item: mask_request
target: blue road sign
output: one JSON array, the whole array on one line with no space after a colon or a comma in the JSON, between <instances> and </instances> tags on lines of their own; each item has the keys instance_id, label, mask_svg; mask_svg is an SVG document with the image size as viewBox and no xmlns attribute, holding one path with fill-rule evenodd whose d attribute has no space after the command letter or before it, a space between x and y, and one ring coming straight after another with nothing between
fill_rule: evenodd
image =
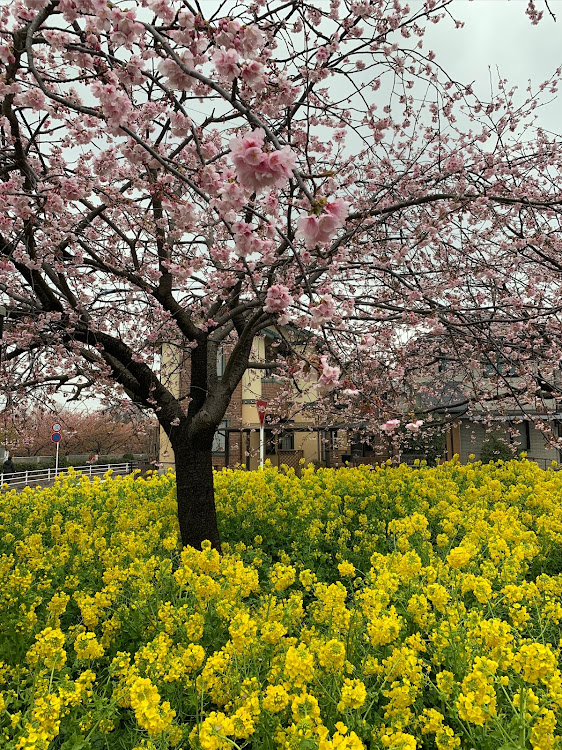
<instances>
[{"instance_id":1,"label":"blue road sign","mask_svg":"<svg viewBox=\"0 0 562 750\"><path fill-rule=\"evenodd\" d=\"M52 434L51 439L53 442L58 443L61 439L61 434L57 432L56 432Z\"/></svg>"}]
</instances>

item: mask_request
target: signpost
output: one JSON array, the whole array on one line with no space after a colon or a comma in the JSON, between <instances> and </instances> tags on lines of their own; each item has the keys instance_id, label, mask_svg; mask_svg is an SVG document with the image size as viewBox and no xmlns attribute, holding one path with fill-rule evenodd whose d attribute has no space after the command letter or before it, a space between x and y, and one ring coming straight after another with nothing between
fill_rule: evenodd
<instances>
[{"instance_id":1,"label":"signpost","mask_svg":"<svg viewBox=\"0 0 562 750\"><path fill-rule=\"evenodd\" d=\"M58 474L59 452L59 444L61 440L61 435L60 431L61 429L61 425L55 422L52 426L52 432L51 439L56 445L55 475L56 477Z\"/></svg>"},{"instance_id":2,"label":"signpost","mask_svg":"<svg viewBox=\"0 0 562 750\"><path fill-rule=\"evenodd\" d=\"M260 424L260 466L262 469L264 465L265 453L265 442L264 429L265 419L268 402L266 400L258 399L256 403Z\"/></svg>"}]
</instances>

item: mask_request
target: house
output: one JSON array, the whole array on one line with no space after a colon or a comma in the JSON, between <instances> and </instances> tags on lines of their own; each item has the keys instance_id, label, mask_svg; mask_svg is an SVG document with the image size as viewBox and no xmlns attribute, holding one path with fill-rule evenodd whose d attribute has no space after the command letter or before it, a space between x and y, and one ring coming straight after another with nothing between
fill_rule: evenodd
<instances>
[{"instance_id":1,"label":"house","mask_svg":"<svg viewBox=\"0 0 562 750\"><path fill-rule=\"evenodd\" d=\"M476 413L470 416L461 415L454 420L446 439L446 458L451 459L454 455L458 455L461 463L468 463L473 455L475 460L482 460L486 462L493 459L515 457L524 451L528 459L535 462L544 469L552 465L552 461L562 463L561 451L551 445L545 437L544 430L538 428L537 424L543 425L552 432L554 437L562 437L562 412L548 414L517 411L512 411L504 414L492 413L485 415Z\"/></svg>"},{"instance_id":2,"label":"house","mask_svg":"<svg viewBox=\"0 0 562 750\"><path fill-rule=\"evenodd\" d=\"M265 458L275 466L286 465L298 469L301 461L318 465L339 466L352 457L347 428L320 425L313 416L307 413L306 408L315 398L314 389L300 388L296 385L290 399L290 408L282 410L290 416L281 421L273 408L269 407L265 427ZM272 370L248 369L236 388L214 441L213 450L213 464L216 468L244 466L248 469L256 469L259 465L260 424L256 403L258 399L273 402L280 397L284 384ZM189 392L189 349L167 345L162 350L162 376L168 387L181 398ZM254 361L269 362L276 358L276 347L282 344L282 337L274 329L267 329L255 339L253 357ZM163 471L174 466L173 450L165 433L160 428L158 450L159 462ZM219 377L224 370L231 348L226 343L218 352L217 371ZM310 338L301 340L300 346L310 346ZM360 451L356 445L355 454Z\"/></svg>"},{"instance_id":3,"label":"house","mask_svg":"<svg viewBox=\"0 0 562 750\"><path fill-rule=\"evenodd\" d=\"M366 425L343 423L335 407L333 418L321 423L306 409L315 399L314 389L300 388L297 381L290 397L289 417L281 421L274 406L285 385L276 375L275 370L251 369L244 374L233 395L213 445L213 465L217 468L242 466L255 470L259 465L259 420L256 403L260 399L269 402L265 433L265 456L275 467L284 464L297 469L302 461L328 467L382 463L392 456L393 447L382 435L375 435L365 439ZM544 425L556 437L562 436L562 405L550 393L539 391L533 403L526 403L520 408L507 408L504 391L498 389L496 398L488 399L486 409L476 405L469 410L469 387L461 375L451 375L444 360L437 362L431 379L424 378L431 386L431 391L421 388L416 401L421 413L429 407L447 424L443 445L423 446L416 452L402 453L401 460L412 464L415 458L450 459L457 454L463 464L471 460L490 460L526 452L528 457L544 468L561 459L560 451L549 444L544 435ZM167 345L162 352L162 376L176 395L187 395L189 388L189 349ZM253 359L264 363L276 359L275 349L283 338L275 329L267 329L255 339ZM173 452L165 433L160 429L156 454L163 470L174 466ZM469 381L494 385L494 377L487 364L478 372L471 371ZM219 376L225 367L231 347L226 344L218 352L217 369ZM312 335L300 341L303 348L314 346Z\"/></svg>"},{"instance_id":4,"label":"house","mask_svg":"<svg viewBox=\"0 0 562 750\"><path fill-rule=\"evenodd\" d=\"M528 459L537 463L543 468L548 468L554 462L561 462L561 451L548 442L546 435L556 438L562 437L562 401L556 397L554 388L541 386L541 376L536 372L537 388L534 395L526 393L523 402L511 398L511 388L516 392L522 380L513 367L507 367L500 361L493 364L486 362L465 375L465 379L458 375L452 379L444 380L436 393L419 399L419 406L442 406L435 411L449 421L449 429L446 435L445 459L451 460L457 454L462 464L474 460L488 461L503 458L517 457L522 452L526 453ZM469 405L469 397L473 386L466 381L475 384L485 392L486 396L484 403ZM440 362L437 369L441 375L447 372L446 362ZM555 372L554 379L562 384L562 373Z\"/></svg>"},{"instance_id":5,"label":"house","mask_svg":"<svg viewBox=\"0 0 562 750\"><path fill-rule=\"evenodd\" d=\"M259 468L259 456L260 425L256 402L260 399L269 403L265 426L265 458L275 466L287 465L298 470L301 461L319 466L338 467L348 462L352 464L384 462L389 456L386 444L380 439L367 443L360 438L361 427L340 423L337 413L329 424L319 422L306 408L313 403L316 397L315 389L296 383L290 395L290 403L282 409L285 418L281 420L275 410L275 402L280 398L285 385L272 369L248 369L235 390L214 441L213 450L213 464L216 469L241 466L251 470ZM162 352L162 377L177 397L186 397L189 390L189 349L167 345ZM276 330L266 329L254 342L253 361L269 362L276 359L276 350L282 343L282 337ZM162 471L174 466L173 450L164 431L159 429L157 454ZM218 351L217 374L222 374L232 347L226 344ZM312 336L304 337L300 333L300 340L295 345L306 348L314 345Z\"/></svg>"}]
</instances>

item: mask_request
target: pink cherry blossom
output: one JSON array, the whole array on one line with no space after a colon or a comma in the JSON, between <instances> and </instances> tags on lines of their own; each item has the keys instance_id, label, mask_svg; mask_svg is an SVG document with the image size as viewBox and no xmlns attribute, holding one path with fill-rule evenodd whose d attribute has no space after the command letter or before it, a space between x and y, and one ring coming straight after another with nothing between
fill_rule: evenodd
<instances>
[{"instance_id":1,"label":"pink cherry blossom","mask_svg":"<svg viewBox=\"0 0 562 750\"><path fill-rule=\"evenodd\" d=\"M170 116L171 129L172 135L180 137L185 137L190 131L192 123L190 118L181 113L177 113L173 112Z\"/></svg>"},{"instance_id":2,"label":"pink cherry blossom","mask_svg":"<svg viewBox=\"0 0 562 750\"><path fill-rule=\"evenodd\" d=\"M297 223L297 230L296 237L304 239L306 247L310 249L319 244L325 244L333 239L338 229L342 227L349 212L349 205L344 199L336 198L327 202L325 206L325 212L320 215L310 215L300 217Z\"/></svg>"},{"instance_id":3,"label":"pink cherry blossom","mask_svg":"<svg viewBox=\"0 0 562 750\"><path fill-rule=\"evenodd\" d=\"M380 430L386 434L390 434L394 433L400 424L400 419L390 419L380 426Z\"/></svg>"},{"instance_id":4,"label":"pink cherry blossom","mask_svg":"<svg viewBox=\"0 0 562 750\"><path fill-rule=\"evenodd\" d=\"M338 385L341 369L337 366L332 366L328 364L328 357L324 355L320 357L320 362L322 369L318 382L321 387L328 388L332 388Z\"/></svg>"},{"instance_id":5,"label":"pink cherry blossom","mask_svg":"<svg viewBox=\"0 0 562 750\"><path fill-rule=\"evenodd\" d=\"M119 8L113 6L112 11L112 19L114 26L112 38L116 46L125 45L130 47L143 32L143 26L136 21L135 13L131 10L127 11L123 11Z\"/></svg>"},{"instance_id":6,"label":"pink cherry blossom","mask_svg":"<svg viewBox=\"0 0 562 750\"><path fill-rule=\"evenodd\" d=\"M175 90L188 90L192 88L194 81L192 77L183 71L177 63L171 59L165 59L160 64L159 68L165 79L166 84L171 88ZM184 50L179 56L182 62L188 70L194 69L195 65L193 55L188 50Z\"/></svg>"},{"instance_id":7,"label":"pink cherry blossom","mask_svg":"<svg viewBox=\"0 0 562 750\"><path fill-rule=\"evenodd\" d=\"M59 188L61 197L65 200L76 200L84 196L84 191L77 178L62 179Z\"/></svg>"},{"instance_id":8,"label":"pink cherry blossom","mask_svg":"<svg viewBox=\"0 0 562 750\"><path fill-rule=\"evenodd\" d=\"M255 227L251 224L242 221L238 221L233 224L233 228L235 241L235 246L238 253L241 257L245 257L259 251L261 243L260 239L255 232Z\"/></svg>"},{"instance_id":9,"label":"pink cherry blossom","mask_svg":"<svg viewBox=\"0 0 562 750\"><path fill-rule=\"evenodd\" d=\"M241 54L246 58L251 58L255 57L259 54L259 50L264 47L266 41L264 36L260 29L253 25L248 25L240 30L240 46Z\"/></svg>"},{"instance_id":10,"label":"pink cherry blossom","mask_svg":"<svg viewBox=\"0 0 562 750\"><path fill-rule=\"evenodd\" d=\"M296 163L296 157L287 145L278 150L268 152L264 150L265 131L260 128L230 140L231 157L236 169L237 177L241 185L255 192L260 192L265 189L283 185L289 178Z\"/></svg>"},{"instance_id":11,"label":"pink cherry blossom","mask_svg":"<svg viewBox=\"0 0 562 750\"><path fill-rule=\"evenodd\" d=\"M178 15L178 23L181 28L191 30L195 27L195 20L196 18L192 12L186 9L182 9Z\"/></svg>"},{"instance_id":12,"label":"pink cherry blossom","mask_svg":"<svg viewBox=\"0 0 562 750\"><path fill-rule=\"evenodd\" d=\"M265 67L263 64L253 59L252 61L243 65L241 75L243 81L255 92L261 92L266 88L267 82L267 77Z\"/></svg>"},{"instance_id":13,"label":"pink cherry blossom","mask_svg":"<svg viewBox=\"0 0 562 750\"><path fill-rule=\"evenodd\" d=\"M275 284L268 289L266 296L266 303L263 310L268 313L277 313L282 312L292 304L293 300L288 287L282 284Z\"/></svg>"},{"instance_id":14,"label":"pink cherry blossom","mask_svg":"<svg viewBox=\"0 0 562 750\"><path fill-rule=\"evenodd\" d=\"M227 49L229 50L218 49L214 54L212 58L213 62L220 77L230 81L235 79L240 74L239 55L235 49Z\"/></svg>"},{"instance_id":15,"label":"pink cherry blossom","mask_svg":"<svg viewBox=\"0 0 562 750\"><path fill-rule=\"evenodd\" d=\"M452 155L443 162L442 168L444 172L449 173L453 173L458 172L462 170L464 166L462 158L459 154Z\"/></svg>"},{"instance_id":16,"label":"pink cherry blossom","mask_svg":"<svg viewBox=\"0 0 562 750\"><path fill-rule=\"evenodd\" d=\"M173 20L175 15L175 11L173 7L165 0L149 0L148 4L153 13L161 19L167 23L169 23Z\"/></svg>"},{"instance_id":17,"label":"pink cherry blossom","mask_svg":"<svg viewBox=\"0 0 562 750\"><path fill-rule=\"evenodd\" d=\"M46 98L41 90L33 88L23 92L17 96L17 103L22 106L32 107L37 110L42 110L47 108Z\"/></svg>"},{"instance_id":18,"label":"pink cherry blossom","mask_svg":"<svg viewBox=\"0 0 562 750\"><path fill-rule=\"evenodd\" d=\"M349 213L349 204L343 198L336 198L327 201L325 208L326 213L331 215L337 218L342 226Z\"/></svg>"},{"instance_id":19,"label":"pink cherry blossom","mask_svg":"<svg viewBox=\"0 0 562 750\"><path fill-rule=\"evenodd\" d=\"M415 420L415 421L408 423L405 425L405 429L413 433L417 433L419 432L421 427L424 423L424 421L422 420Z\"/></svg>"},{"instance_id":20,"label":"pink cherry blossom","mask_svg":"<svg viewBox=\"0 0 562 750\"><path fill-rule=\"evenodd\" d=\"M324 296L319 303L311 308L311 315L313 324L320 325L329 321L333 318L336 310L334 299L329 295L324 295Z\"/></svg>"},{"instance_id":21,"label":"pink cherry blossom","mask_svg":"<svg viewBox=\"0 0 562 750\"><path fill-rule=\"evenodd\" d=\"M39 11L48 5L48 0L25 0L26 7L34 11Z\"/></svg>"},{"instance_id":22,"label":"pink cherry blossom","mask_svg":"<svg viewBox=\"0 0 562 750\"><path fill-rule=\"evenodd\" d=\"M48 44L54 49L59 50L63 50L66 44L70 43L71 39L71 35L65 32L61 32L53 30L46 29L43 35Z\"/></svg>"},{"instance_id":23,"label":"pink cherry blossom","mask_svg":"<svg viewBox=\"0 0 562 750\"><path fill-rule=\"evenodd\" d=\"M15 61L15 59L11 50L8 45L0 45L0 61L6 65L7 65Z\"/></svg>"},{"instance_id":24,"label":"pink cherry blossom","mask_svg":"<svg viewBox=\"0 0 562 750\"><path fill-rule=\"evenodd\" d=\"M132 111L132 106L124 91L113 84L104 85L95 81L91 88L92 92L100 101L103 113L106 118L107 123L111 132L118 133L120 124L127 124L130 115Z\"/></svg>"}]
</instances>

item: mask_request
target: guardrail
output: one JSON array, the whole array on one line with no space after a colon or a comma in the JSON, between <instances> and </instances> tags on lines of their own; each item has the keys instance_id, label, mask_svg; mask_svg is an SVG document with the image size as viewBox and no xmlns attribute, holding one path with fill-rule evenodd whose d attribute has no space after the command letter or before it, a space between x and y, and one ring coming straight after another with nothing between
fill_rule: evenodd
<instances>
[{"instance_id":1,"label":"guardrail","mask_svg":"<svg viewBox=\"0 0 562 750\"><path fill-rule=\"evenodd\" d=\"M41 483L54 481L57 476L66 475L70 468L75 472L88 477L102 476L110 469L116 474L126 475L131 473L135 469L133 462L124 462L126 463L107 464L101 465L91 464L86 466L58 468L58 472L53 468L15 472L6 476L0 471L0 487L5 484L12 488L19 486L34 486Z\"/></svg>"}]
</instances>

